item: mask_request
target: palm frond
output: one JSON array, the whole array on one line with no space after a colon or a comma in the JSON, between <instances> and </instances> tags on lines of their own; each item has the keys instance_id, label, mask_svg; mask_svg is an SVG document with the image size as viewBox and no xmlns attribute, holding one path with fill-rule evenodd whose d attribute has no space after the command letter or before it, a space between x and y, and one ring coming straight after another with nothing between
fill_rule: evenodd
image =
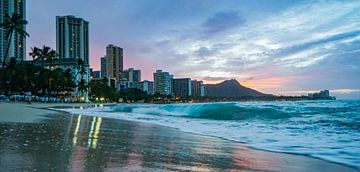
<instances>
[{"instance_id":1,"label":"palm frond","mask_svg":"<svg viewBox=\"0 0 360 172\"><path fill-rule=\"evenodd\" d=\"M24 29L20 28L16 28L15 31L16 32L21 35L24 36L30 37L28 36L30 36Z\"/></svg>"}]
</instances>

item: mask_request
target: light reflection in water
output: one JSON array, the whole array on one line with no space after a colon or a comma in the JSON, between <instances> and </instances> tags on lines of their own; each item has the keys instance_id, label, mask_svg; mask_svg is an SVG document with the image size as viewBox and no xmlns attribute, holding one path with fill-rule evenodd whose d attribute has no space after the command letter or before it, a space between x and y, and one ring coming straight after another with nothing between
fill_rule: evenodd
<instances>
[{"instance_id":1,"label":"light reflection in water","mask_svg":"<svg viewBox=\"0 0 360 172\"><path fill-rule=\"evenodd\" d=\"M77 143L78 134L80 126L81 120L81 115L79 115L77 121L76 127L74 131L73 141L73 145L74 147Z\"/></svg>"},{"instance_id":2,"label":"light reflection in water","mask_svg":"<svg viewBox=\"0 0 360 172\"><path fill-rule=\"evenodd\" d=\"M95 117L97 118L96 120L96 124L94 134L92 138L93 138L92 143L92 147L94 150L97 146L98 138L100 131L102 120L102 118L100 117Z\"/></svg>"},{"instance_id":3,"label":"light reflection in water","mask_svg":"<svg viewBox=\"0 0 360 172\"><path fill-rule=\"evenodd\" d=\"M95 125L96 119L96 117L93 117L92 119L90 131L88 137L88 148L91 146L92 142L92 137Z\"/></svg>"}]
</instances>

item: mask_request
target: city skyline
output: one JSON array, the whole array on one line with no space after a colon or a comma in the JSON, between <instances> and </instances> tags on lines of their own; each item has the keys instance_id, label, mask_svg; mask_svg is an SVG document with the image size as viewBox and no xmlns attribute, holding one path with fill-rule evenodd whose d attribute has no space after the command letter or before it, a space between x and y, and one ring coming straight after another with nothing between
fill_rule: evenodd
<instances>
[{"instance_id":1,"label":"city skyline","mask_svg":"<svg viewBox=\"0 0 360 172\"><path fill-rule=\"evenodd\" d=\"M220 4L215 1L181 1L152 3L148 1L138 1L134 3L127 1L108 1L104 2L90 1L57 1L45 2L38 0L28 2L27 19L29 23L27 30L30 36L27 40L27 54L32 46L49 45L55 49L55 16L62 15L74 15L90 22L90 65L96 70L100 70L100 58L106 54L106 44L113 44L124 48L124 67L140 68L144 79L152 80L153 72L157 69L162 69L169 72L177 77L189 77L211 83L233 78L238 79L242 84L266 93L279 94L305 94L326 88L331 90L337 96L345 98L360 98L360 80L359 53L360 33L357 29L360 25L360 3L355 1L305 1L299 2L283 1L256 3L252 2L228 1ZM38 6L51 9L50 11L36 10ZM172 13L165 16L164 13Z\"/></svg>"}]
</instances>

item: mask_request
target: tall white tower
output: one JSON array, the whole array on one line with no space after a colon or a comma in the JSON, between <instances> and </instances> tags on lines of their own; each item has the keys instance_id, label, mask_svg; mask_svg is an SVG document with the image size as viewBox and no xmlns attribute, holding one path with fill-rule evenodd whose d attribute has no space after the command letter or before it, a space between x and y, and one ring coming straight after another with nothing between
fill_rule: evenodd
<instances>
[{"instance_id":1,"label":"tall white tower","mask_svg":"<svg viewBox=\"0 0 360 172\"><path fill-rule=\"evenodd\" d=\"M60 59L68 58L75 59L81 58L89 65L89 22L81 18L77 18L71 15L66 16L56 16L56 50L58 54Z\"/></svg>"},{"instance_id":2,"label":"tall white tower","mask_svg":"<svg viewBox=\"0 0 360 172\"><path fill-rule=\"evenodd\" d=\"M12 16L13 13L17 13L19 15L23 17L23 19L26 19L26 0L0 0L0 23L3 23L6 15ZM26 37L16 33L13 33L12 37L11 38L11 42L8 57L13 57L19 60L25 60L26 58ZM7 48L9 40L8 39L6 34L6 30L1 29L0 32L0 60L2 61L6 53ZM25 25L24 28L25 30Z\"/></svg>"}]
</instances>

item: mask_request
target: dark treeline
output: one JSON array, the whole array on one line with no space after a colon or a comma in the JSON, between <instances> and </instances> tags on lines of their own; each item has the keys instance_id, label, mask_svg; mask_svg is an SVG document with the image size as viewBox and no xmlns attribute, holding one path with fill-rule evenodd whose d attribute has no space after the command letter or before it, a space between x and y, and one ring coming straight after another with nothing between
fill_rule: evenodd
<instances>
[{"instance_id":1,"label":"dark treeline","mask_svg":"<svg viewBox=\"0 0 360 172\"><path fill-rule=\"evenodd\" d=\"M21 95L31 93L31 95L42 96L56 97L63 96L69 96L72 91L78 86L74 81L73 73L71 69L64 70L60 68L52 69L47 68L40 66L34 65L32 62L18 61L14 58L10 58L8 63L4 69L0 69L3 74L3 80L1 90L5 95L17 94Z\"/></svg>"},{"instance_id":2,"label":"dark treeline","mask_svg":"<svg viewBox=\"0 0 360 172\"><path fill-rule=\"evenodd\" d=\"M2 74L1 91L4 95L18 94L22 95L31 93L31 95L53 97L69 97L76 87L79 91L80 94L88 90L88 86L84 80L84 76L86 73L86 66L83 60L77 59L74 69L70 68L64 69L56 66L59 59L55 51L49 47L43 45L43 48L34 47L29 55L33 57L32 61L20 61L15 58L10 58L4 64L4 68L0 69ZM75 82L75 76L81 75L79 82ZM77 74L73 72L77 70Z\"/></svg>"}]
</instances>

